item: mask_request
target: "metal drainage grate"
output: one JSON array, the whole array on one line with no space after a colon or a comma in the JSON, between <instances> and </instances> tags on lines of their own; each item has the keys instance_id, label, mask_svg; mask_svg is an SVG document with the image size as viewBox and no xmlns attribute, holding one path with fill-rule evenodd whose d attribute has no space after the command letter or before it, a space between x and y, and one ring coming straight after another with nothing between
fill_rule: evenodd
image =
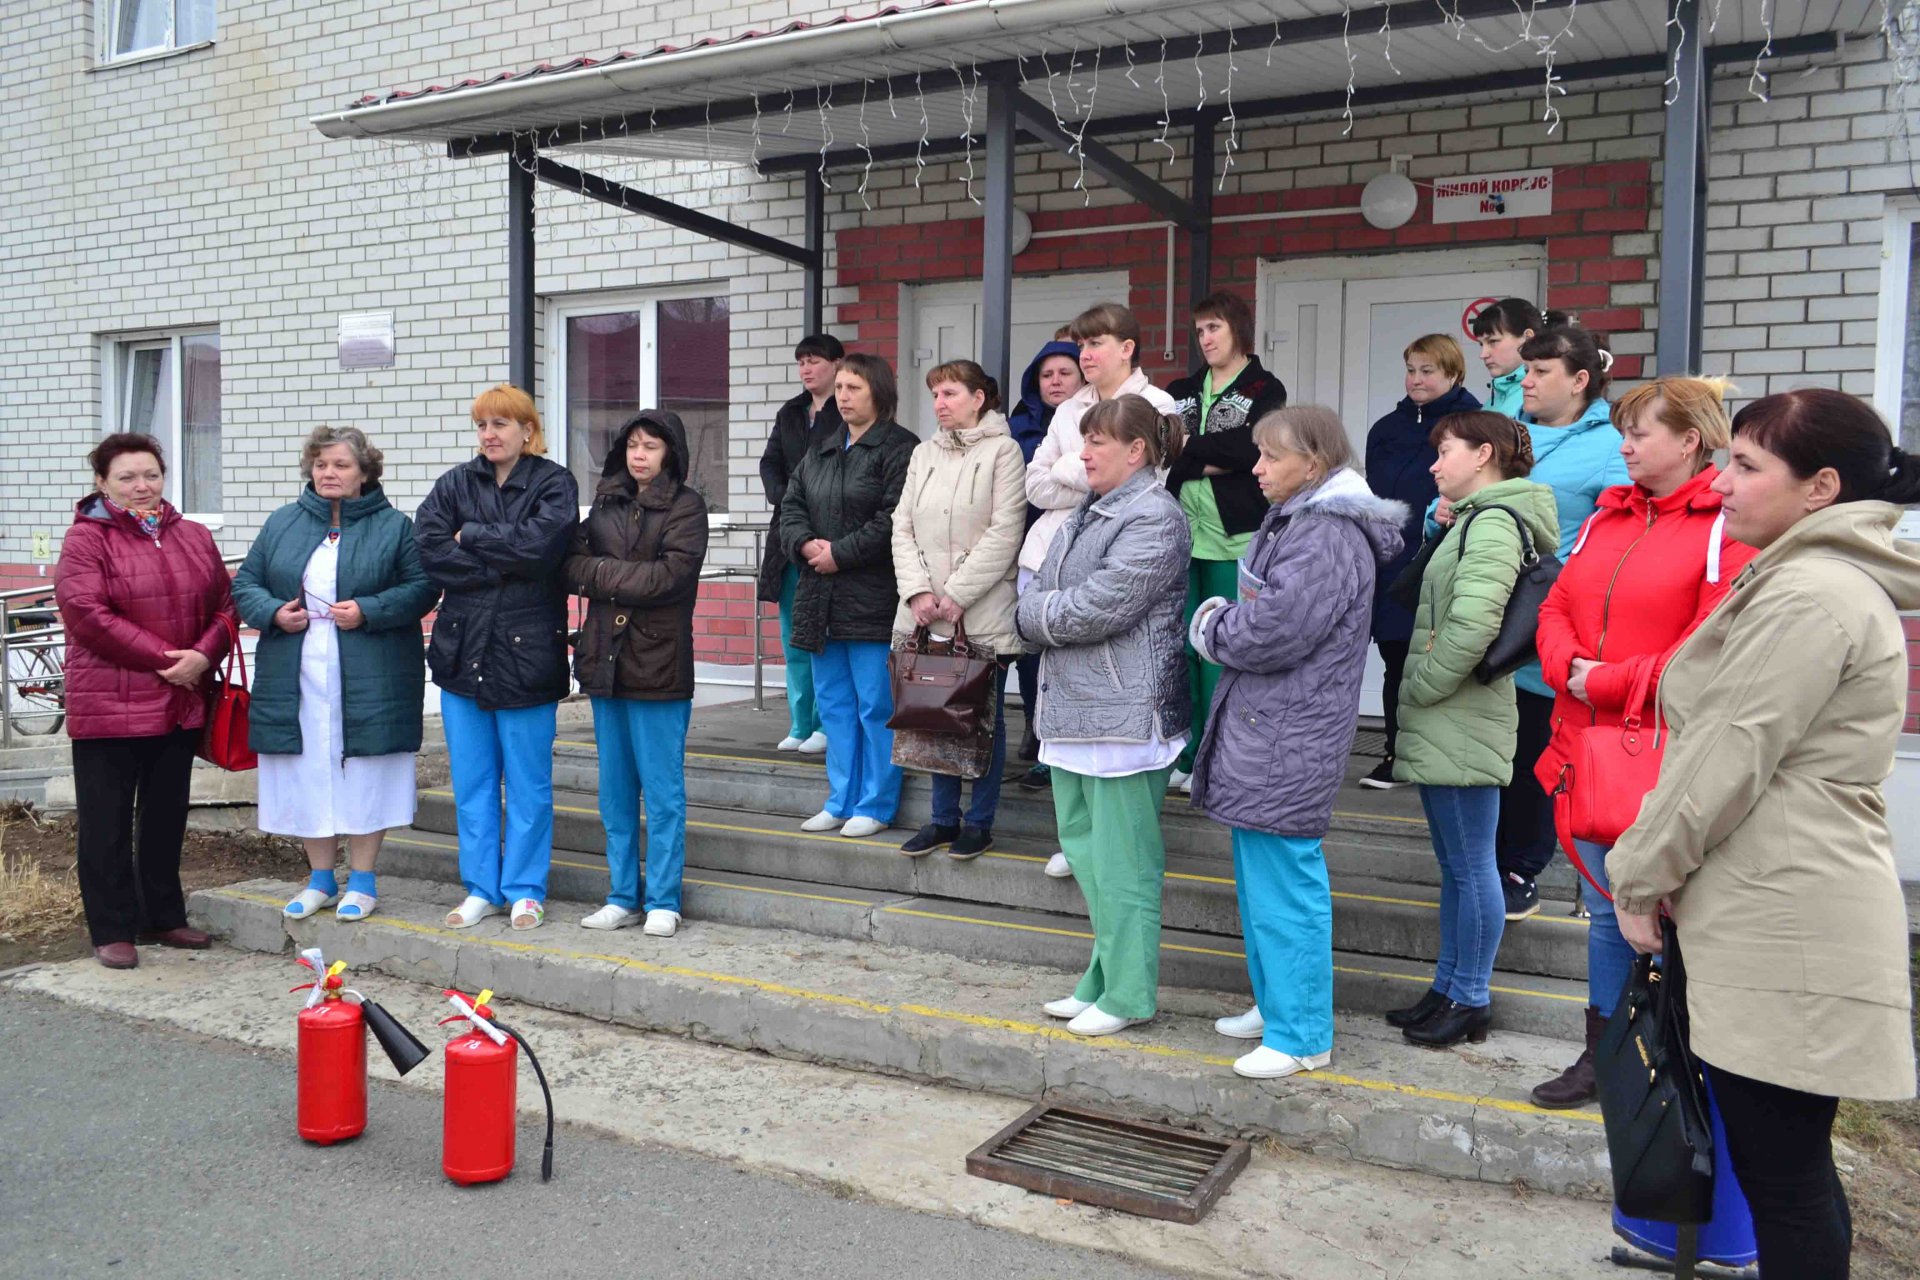
<instances>
[{"instance_id":1,"label":"metal drainage grate","mask_svg":"<svg viewBox=\"0 0 1920 1280\"><path fill-rule=\"evenodd\" d=\"M1036 1106L968 1155L967 1173L1042 1193L1149 1217L1191 1224L1200 1220L1250 1158L1246 1141L1213 1139L1180 1130L1073 1108L1042 1106Z\"/></svg>"}]
</instances>

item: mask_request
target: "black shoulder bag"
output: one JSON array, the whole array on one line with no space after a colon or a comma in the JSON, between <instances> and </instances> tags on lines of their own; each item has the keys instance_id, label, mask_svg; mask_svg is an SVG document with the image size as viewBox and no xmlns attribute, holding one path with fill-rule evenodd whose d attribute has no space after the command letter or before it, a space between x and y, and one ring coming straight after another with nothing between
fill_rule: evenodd
<instances>
[{"instance_id":1,"label":"black shoulder bag","mask_svg":"<svg viewBox=\"0 0 1920 1280\"><path fill-rule=\"evenodd\" d=\"M1521 542L1521 567L1504 611L1500 628L1473 673L1485 685L1513 673L1537 658L1536 639L1540 610L1563 566L1555 552L1540 553L1534 546L1532 536L1520 514L1510 507L1495 503L1469 511L1461 529L1460 557L1465 558L1467 537L1474 519L1488 511L1505 511L1515 522Z\"/></svg>"},{"instance_id":2,"label":"black shoulder bag","mask_svg":"<svg viewBox=\"0 0 1920 1280\"><path fill-rule=\"evenodd\" d=\"M1714 1150L1703 1071L1690 1052L1684 968L1672 919L1662 918L1663 954L1656 968L1654 956L1636 956L1631 977L1598 1042L1594 1065L1612 1170L1615 1202L1624 1214L1680 1225L1678 1264L1683 1257L1689 1265L1678 1274L1690 1274L1698 1226L1711 1218L1714 1180Z\"/></svg>"}]
</instances>

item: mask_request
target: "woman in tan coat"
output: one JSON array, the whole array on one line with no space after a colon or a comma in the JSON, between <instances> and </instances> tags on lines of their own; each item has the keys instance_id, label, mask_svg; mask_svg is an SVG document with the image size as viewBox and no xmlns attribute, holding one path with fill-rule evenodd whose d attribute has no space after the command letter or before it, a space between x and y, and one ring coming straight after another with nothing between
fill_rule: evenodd
<instances>
[{"instance_id":1,"label":"woman in tan coat","mask_svg":"<svg viewBox=\"0 0 1920 1280\"><path fill-rule=\"evenodd\" d=\"M1730 464L1712 486L1722 497L1728 535L1760 550L1719 607L1673 655L1660 682L1660 703L1672 734L1657 786L1606 861L1622 934L1641 953L1660 949L1659 908L1667 903L1684 946L1693 1052L1705 1063L1727 1131L1730 1160L1753 1211L1761 1272L1768 1277L1845 1277L1851 1245L1851 1216L1831 1156L1830 1135L1839 1097L1899 1100L1916 1092L1907 926L1881 788L1891 769L1907 700L1908 656L1898 611L1920 608L1920 547L1892 538L1903 505L1920 500L1920 463L1898 450L1875 413L1852 396L1817 388L1762 397L1734 417Z\"/></svg>"},{"instance_id":2,"label":"woman in tan coat","mask_svg":"<svg viewBox=\"0 0 1920 1280\"><path fill-rule=\"evenodd\" d=\"M950 634L954 625L963 625L970 643L991 648L1001 662L995 675L993 744L987 771L975 781L963 825L959 776L937 773L932 776L932 820L901 847L902 853L918 857L944 847L959 861L976 857L990 848L1005 759L1005 730L1002 712L1005 668L1022 650L1014 625L1016 562L1025 530L1025 458L1000 411L998 389L978 364L962 359L937 366L927 376L939 430L913 452L902 496L893 518L892 547L901 603L894 624L896 647L923 625Z\"/></svg>"}]
</instances>

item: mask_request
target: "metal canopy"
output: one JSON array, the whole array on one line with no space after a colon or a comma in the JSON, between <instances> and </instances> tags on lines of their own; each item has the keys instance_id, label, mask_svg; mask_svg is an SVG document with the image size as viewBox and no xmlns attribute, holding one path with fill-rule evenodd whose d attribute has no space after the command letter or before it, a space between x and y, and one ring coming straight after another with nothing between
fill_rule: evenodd
<instances>
[{"instance_id":1,"label":"metal canopy","mask_svg":"<svg viewBox=\"0 0 1920 1280\"><path fill-rule=\"evenodd\" d=\"M806 155L891 148L984 134L987 78L1010 70L1063 129L1103 132L1102 123L1130 117L1140 129L1202 109L1225 111L1231 105L1312 99L1340 109L1351 74L1356 103L1403 84L1451 85L1455 95L1496 76L1504 88L1545 81L1546 67L1665 57L1671 0L1409 0L1345 11L1338 0L1234 0L1168 4L1161 0L964 0L811 28L614 58L569 70L532 69L485 83L371 97L312 121L327 136L443 142L455 156L507 153L515 135L531 135L542 150L591 144L593 150L637 157L731 160L787 169ZM1877 0L1828 0L1802 6L1727 0L1716 21L1702 22L1703 43L1715 49L1772 43L1778 57L1802 37L1828 32L1868 34L1878 28Z\"/></svg>"}]
</instances>

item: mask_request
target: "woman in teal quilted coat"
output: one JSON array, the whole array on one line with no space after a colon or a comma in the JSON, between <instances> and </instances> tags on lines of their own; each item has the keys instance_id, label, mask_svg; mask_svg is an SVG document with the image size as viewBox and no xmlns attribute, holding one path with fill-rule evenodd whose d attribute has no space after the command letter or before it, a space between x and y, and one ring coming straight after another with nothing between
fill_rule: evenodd
<instances>
[{"instance_id":1,"label":"woman in teal quilted coat","mask_svg":"<svg viewBox=\"0 0 1920 1280\"><path fill-rule=\"evenodd\" d=\"M1453 503L1454 521L1425 568L1399 700L1399 738L1394 777L1418 784L1441 874L1440 945L1432 989L1416 1005L1386 1015L1413 1042L1435 1047L1486 1039L1491 1021L1490 982L1505 915L1494 850L1501 788L1512 778L1517 722L1513 676L1482 683L1473 673L1497 634L1522 564L1522 523L1535 549L1543 554L1557 548L1559 535L1553 491L1527 479L1534 460L1528 431L1503 414L1481 410L1447 415L1433 429L1438 458L1432 469L1440 495Z\"/></svg>"},{"instance_id":2,"label":"woman in teal quilted coat","mask_svg":"<svg viewBox=\"0 0 1920 1280\"><path fill-rule=\"evenodd\" d=\"M234 580L234 600L244 622L260 632L251 698L249 743L259 757L259 825L264 831L303 838L312 871L308 886L285 907L285 915L300 919L336 903L339 920L364 919L377 905L374 864L386 830L412 822L415 792L414 756L421 744L425 662L420 622L440 596L420 565L411 520L391 506L379 484L383 456L356 427L322 427L309 435L300 464L309 482L298 498L269 516ZM340 835L348 838L351 872L343 895L334 871Z\"/></svg>"}]
</instances>

